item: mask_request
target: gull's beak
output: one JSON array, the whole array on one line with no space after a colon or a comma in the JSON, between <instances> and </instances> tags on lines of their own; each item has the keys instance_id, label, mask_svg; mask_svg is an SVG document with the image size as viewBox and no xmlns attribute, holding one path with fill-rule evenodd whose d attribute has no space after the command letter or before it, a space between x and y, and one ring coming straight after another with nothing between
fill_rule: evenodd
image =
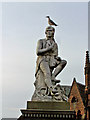
<instances>
[{"instance_id":1,"label":"gull's beak","mask_svg":"<svg viewBox=\"0 0 90 120\"><path fill-rule=\"evenodd\" d=\"M46 16L46 18L49 18L49 16Z\"/></svg>"}]
</instances>

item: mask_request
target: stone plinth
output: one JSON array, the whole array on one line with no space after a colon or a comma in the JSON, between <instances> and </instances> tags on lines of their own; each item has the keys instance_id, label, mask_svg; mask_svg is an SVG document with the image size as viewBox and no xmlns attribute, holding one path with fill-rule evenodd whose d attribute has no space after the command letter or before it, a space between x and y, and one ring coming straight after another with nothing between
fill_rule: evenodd
<instances>
[{"instance_id":1,"label":"stone plinth","mask_svg":"<svg viewBox=\"0 0 90 120\"><path fill-rule=\"evenodd\" d=\"M41 102L37 101L39 102L35 101L28 101L27 104L27 109L23 109L21 110L22 114L22 115L21 119L19 118L18 120L75 120L75 113L74 111L70 111L70 106L68 102L51 102L49 101L45 102L47 101L43 102L43 101Z\"/></svg>"}]
</instances>

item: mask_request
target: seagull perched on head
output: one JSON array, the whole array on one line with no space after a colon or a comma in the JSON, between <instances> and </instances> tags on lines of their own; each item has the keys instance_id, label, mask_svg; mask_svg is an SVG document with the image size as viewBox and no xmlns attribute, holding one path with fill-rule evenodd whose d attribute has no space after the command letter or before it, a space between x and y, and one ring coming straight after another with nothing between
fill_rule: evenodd
<instances>
[{"instance_id":1,"label":"seagull perched on head","mask_svg":"<svg viewBox=\"0 0 90 120\"><path fill-rule=\"evenodd\" d=\"M51 17L47 16L45 17L48 18L48 24L50 25L59 26L53 22L50 18Z\"/></svg>"}]
</instances>

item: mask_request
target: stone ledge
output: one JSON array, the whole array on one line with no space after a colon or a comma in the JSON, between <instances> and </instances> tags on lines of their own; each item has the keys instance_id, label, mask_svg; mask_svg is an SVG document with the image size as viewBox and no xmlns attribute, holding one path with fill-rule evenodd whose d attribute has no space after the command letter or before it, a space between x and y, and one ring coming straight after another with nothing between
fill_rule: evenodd
<instances>
[{"instance_id":1,"label":"stone ledge","mask_svg":"<svg viewBox=\"0 0 90 120\"><path fill-rule=\"evenodd\" d=\"M44 119L42 118L46 119L44 118L49 119L53 119L51 118L56 119L60 119L71 120L75 120L75 112L73 111L67 110L69 111L63 110L64 111L60 110L56 111L52 110L47 110L49 111L45 110L44 111L42 110L33 110L27 109L25 110L24 108L22 111L21 109L22 115L24 118L32 118L36 120L37 119L42 119L40 118Z\"/></svg>"}]
</instances>

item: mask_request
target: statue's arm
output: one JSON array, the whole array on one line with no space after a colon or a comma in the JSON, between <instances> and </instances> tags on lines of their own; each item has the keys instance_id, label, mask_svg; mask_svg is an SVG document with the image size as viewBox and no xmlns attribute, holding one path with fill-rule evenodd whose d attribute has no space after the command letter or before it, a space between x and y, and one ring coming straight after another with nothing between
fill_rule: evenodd
<instances>
[{"instance_id":1,"label":"statue's arm","mask_svg":"<svg viewBox=\"0 0 90 120\"><path fill-rule=\"evenodd\" d=\"M45 53L51 50L52 50L53 46L54 48L54 43L50 46L46 48L43 48L43 44L41 40L39 40L37 44L37 48L36 51L37 55L40 55Z\"/></svg>"}]
</instances>

